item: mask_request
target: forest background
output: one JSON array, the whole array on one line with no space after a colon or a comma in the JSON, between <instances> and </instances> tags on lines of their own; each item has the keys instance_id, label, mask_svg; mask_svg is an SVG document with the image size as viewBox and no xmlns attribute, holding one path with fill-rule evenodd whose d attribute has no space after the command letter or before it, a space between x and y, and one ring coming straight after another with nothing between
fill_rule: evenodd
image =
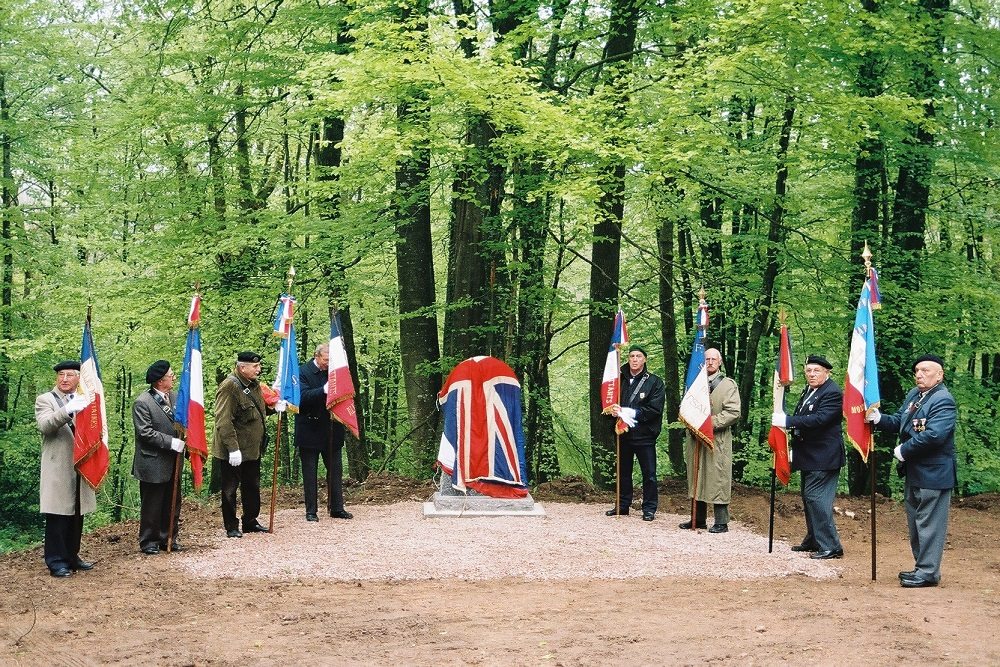
<instances>
[{"instance_id":1,"label":"forest background","mask_svg":"<svg viewBox=\"0 0 1000 667\"><path fill-rule=\"evenodd\" d=\"M189 298L200 285L208 415L216 387L243 348L263 352L269 380L278 343L270 337L272 309L294 265L301 357L328 336L330 307L341 310L362 418L362 438L347 440L349 476L362 481L373 470L429 477L439 436L435 398L443 377L461 358L488 353L508 361L522 380L529 474L533 483L578 474L607 489L614 481L612 420L601 416L597 393L616 308L625 308L632 339L643 344L667 387L666 428L658 445L661 475L684 475L683 429L676 421L699 290L704 288L712 317L708 334L740 388L744 414L736 435L736 480L766 485L771 463L766 443L779 311L787 313L799 365L810 352L827 355L842 383L863 269L860 253L867 242L880 275L884 307L875 316L884 409L896 409L911 384L911 359L929 351L946 359L946 381L958 402L959 493L1000 490L997 209L997 80L1000 3L990 0L376 0L362 3L297 0L17 0L0 4L0 150L2 154L2 302L0 312L0 551L37 541L38 436L32 413L33 397L53 386L52 363L77 356L88 304L108 398L112 465L88 527L138 514L130 410L149 362L164 357L181 366ZM840 490L867 493L867 468L852 451ZM878 443L877 490L899 496L885 441ZM282 438L282 483L297 483L297 461Z\"/></svg>"}]
</instances>

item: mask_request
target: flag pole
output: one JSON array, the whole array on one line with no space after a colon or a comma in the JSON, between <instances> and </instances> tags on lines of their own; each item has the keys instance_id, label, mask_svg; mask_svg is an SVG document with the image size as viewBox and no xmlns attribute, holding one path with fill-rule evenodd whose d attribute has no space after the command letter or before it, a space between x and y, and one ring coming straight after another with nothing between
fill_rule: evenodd
<instances>
[{"instance_id":1,"label":"flag pole","mask_svg":"<svg viewBox=\"0 0 1000 667\"><path fill-rule=\"evenodd\" d=\"M769 528L768 539L768 553L773 553L773 541L774 525L776 490L776 474L777 456L775 452L772 455L772 466L770 478ZM779 319L782 326L785 326L786 315L783 309L779 311ZM784 411L784 389L782 389L782 411ZM780 340L779 342L779 367L781 363ZM778 406L774 405L772 410L776 410Z\"/></svg>"},{"instance_id":2,"label":"flag pole","mask_svg":"<svg viewBox=\"0 0 1000 667\"><path fill-rule=\"evenodd\" d=\"M693 465L692 488L691 511L691 530L697 530L697 504L699 469L699 464L701 444L699 437L695 437L692 467ZM699 311L707 293L702 286L699 291ZM700 327L700 318L699 325L696 325L696 330Z\"/></svg>"},{"instance_id":3,"label":"flag pole","mask_svg":"<svg viewBox=\"0 0 1000 667\"><path fill-rule=\"evenodd\" d=\"M274 533L274 519L277 497L277 484L279 465L283 412L278 412L276 431L276 440L273 454L271 498L268 529L268 533ZM287 288L288 296L291 297L291 289L295 274L294 266L290 265L287 276Z\"/></svg>"},{"instance_id":4,"label":"flag pole","mask_svg":"<svg viewBox=\"0 0 1000 667\"><path fill-rule=\"evenodd\" d=\"M616 514L616 518L622 516L622 509L620 504L621 498L621 462L620 433L618 432L617 417L614 422L616 453L616 495L615 500ZM619 379L617 385L617 395L614 402L619 405L620 411L621 385L621 360L620 356L621 346L616 344L618 363L618 367ZM618 311L621 311L620 301ZM615 316L617 319L617 311ZM629 480L630 485L632 480Z\"/></svg>"},{"instance_id":5,"label":"flag pole","mask_svg":"<svg viewBox=\"0 0 1000 667\"><path fill-rule=\"evenodd\" d=\"M183 469L183 459L184 451L176 452L174 470L173 485L171 498L167 545L166 549L168 553L172 552L175 535L174 531L177 512L176 508ZM175 422L175 430L179 438L186 439L186 429ZM195 283L195 295L197 298L200 285L200 281ZM176 410L176 404L173 409Z\"/></svg>"},{"instance_id":6,"label":"flag pole","mask_svg":"<svg viewBox=\"0 0 1000 667\"><path fill-rule=\"evenodd\" d=\"M82 475L78 469L75 469L76 475L74 507L74 526L82 521L82 512L80 499L81 489L81 479ZM86 329L90 329L92 314L92 305L88 304L86 312ZM75 414L72 420L75 423Z\"/></svg>"},{"instance_id":7,"label":"flag pole","mask_svg":"<svg viewBox=\"0 0 1000 667\"><path fill-rule=\"evenodd\" d=\"M876 523L876 457L874 445L874 439L871 434L869 425L869 449L868 453L870 476L871 551L871 581L876 581L877 534ZM865 279L870 280L872 273L872 265L871 261L872 255L866 240L862 254L865 266Z\"/></svg>"},{"instance_id":8,"label":"flag pole","mask_svg":"<svg viewBox=\"0 0 1000 667\"><path fill-rule=\"evenodd\" d=\"M333 417L327 411L328 428L327 451L328 455L326 461L327 502L328 514L330 517L334 517L335 507L334 489L335 471L333 470L334 454L334 432ZM335 305L329 305L329 318L332 323L338 311ZM329 360L328 362L328 383L329 381Z\"/></svg>"}]
</instances>

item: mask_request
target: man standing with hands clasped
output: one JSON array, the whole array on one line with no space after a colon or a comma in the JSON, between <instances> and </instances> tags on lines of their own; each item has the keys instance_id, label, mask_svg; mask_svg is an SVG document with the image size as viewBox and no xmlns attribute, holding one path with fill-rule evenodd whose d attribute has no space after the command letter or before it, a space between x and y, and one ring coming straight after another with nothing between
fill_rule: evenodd
<instances>
[{"instance_id":1,"label":"man standing with hands clasped","mask_svg":"<svg viewBox=\"0 0 1000 667\"><path fill-rule=\"evenodd\" d=\"M803 393L792 416L779 412L772 415L772 425L791 430L791 469L801 471L801 496L803 501L806 525L806 535L800 544L792 547L793 551L812 552L811 559L840 559L844 553L833 515L833 507L841 469L846 461L842 432L842 391L830 378L831 363L821 355L809 355L804 368L808 386Z\"/></svg>"},{"instance_id":2,"label":"man standing with hands clasped","mask_svg":"<svg viewBox=\"0 0 1000 667\"><path fill-rule=\"evenodd\" d=\"M944 372L942 358L930 353L917 359L913 366L916 387L907 394L900 410L894 414L881 414L876 408L867 417L877 430L898 433L900 443L892 452L898 461L897 470L904 477L905 501L911 549L915 562L914 570L899 572L901 586L909 588L932 587L938 585L941 576L940 569L946 537L951 497L957 482L957 465L954 440L956 421L956 405L953 397L943 384Z\"/></svg>"},{"instance_id":3,"label":"man standing with hands clasped","mask_svg":"<svg viewBox=\"0 0 1000 667\"><path fill-rule=\"evenodd\" d=\"M177 399L176 392L171 391L176 377L167 360L156 360L146 371L146 381L150 386L135 399L132 411L136 446L132 474L139 481L141 508L140 513L139 546L142 553L153 556L168 548L168 533L174 536L170 551L182 550L177 540L181 500L179 492L173 497L177 481L175 476L177 458L184 450L185 442L175 436L173 414ZM172 513L174 521L172 531L169 526Z\"/></svg>"}]
</instances>

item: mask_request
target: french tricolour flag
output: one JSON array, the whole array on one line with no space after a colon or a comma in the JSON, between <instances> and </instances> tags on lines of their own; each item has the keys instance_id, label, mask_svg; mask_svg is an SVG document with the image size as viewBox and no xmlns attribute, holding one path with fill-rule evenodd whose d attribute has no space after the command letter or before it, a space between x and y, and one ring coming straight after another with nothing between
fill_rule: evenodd
<instances>
[{"instance_id":1,"label":"french tricolour flag","mask_svg":"<svg viewBox=\"0 0 1000 667\"><path fill-rule=\"evenodd\" d=\"M621 348L628 344L628 337L626 321L623 311L619 309L616 314L605 367L603 372L601 392L602 410L603 414L611 414L613 405L620 402L620 383L621 365L620 354ZM622 433L628 430L628 426L619 418L615 427L617 433Z\"/></svg>"},{"instance_id":2,"label":"french tricolour flag","mask_svg":"<svg viewBox=\"0 0 1000 667\"><path fill-rule=\"evenodd\" d=\"M359 428L354 401L355 391L348 361L345 344L338 311L331 314L331 331L329 345L328 386L326 405L332 416L350 430L355 437L359 437Z\"/></svg>"},{"instance_id":3,"label":"french tricolour flag","mask_svg":"<svg viewBox=\"0 0 1000 667\"><path fill-rule=\"evenodd\" d=\"M711 448L714 444L714 433L711 416L710 391L705 363L705 340L708 323L708 309L707 304L703 298L700 301L697 316L697 329L686 378L685 391L680 405L679 418L697 439Z\"/></svg>"},{"instance_id":4,"label":"french tricolour flag","mask_svg":"<svg viewBox=\"0 0 1000 667\"><path fill-rule=\"evenodd\" d=\"M84 327L81 351L81 365L79 386L77 391L88 399L89 403L74 416L74 462L76 469L81 476L93 489L97 489L105 477L109 468L108 429L107 424L105 395L92 335L89 313Z\"/></svg>"},{"instance_id":5,"label":"french tricolour flag","mask_svg":"<svg viewBox=\"0 0 1000 667\"><path fill-rule=\"evenodd\" d=\"M786 390L794 381L791 343L787 325L782 324L780 328L779 351L775 368L773 384L773 413L784 412ZM774 464L775 476L784 486L789 483L791 473L789 455L787 430L776 426L772 426L768 436L768 443L774 454Z\"/></svg>"},{"instance_id":6,"label":"french tricolour flag","mask_svg":"<svg viewBox=\"0 0 1000 667\"><path fill-rule=\"evenodd\" d=\"M200 334L200 295L195 295L192 300L188 321L188 331L182 372L175 413L175 422L184 428L187 450L190 456L193 483L196 490L200 489L202 483L204 462L208 455L205 422L203 367Z\"/></svg>"}]
</instances>

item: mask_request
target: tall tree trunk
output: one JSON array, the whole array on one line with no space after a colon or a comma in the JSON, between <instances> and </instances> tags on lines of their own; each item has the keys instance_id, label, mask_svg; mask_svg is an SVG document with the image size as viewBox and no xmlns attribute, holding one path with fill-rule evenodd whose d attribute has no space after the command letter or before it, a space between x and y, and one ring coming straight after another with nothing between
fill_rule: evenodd
<instances>
[{"instance_id":1,"label":"tall tree trunk","mask_svg":"<svg viewBox=\"0 0 1000 667\"><path fill-rule=\"evenodd\" d=\"M624 216L626 165L620 161L605 166L600 182L602 194L598 204L593 234L590 283L589 328L590 424L594 484L602 488L610 488L615 482L615 443L613 420L602 414L600 394L601 380L619 294L621 227ZM625 121L629 96L628 88L639 13L639 0L612 0L609 24L609 36L604 52L608 73L605 85L613 99L608 120L609 132L614 133ZM613 136L610 144L618 143Z\"/></svg>"},{"instance_id":2,"label":"tall tree trunk","mask_svg":"<svg viewBox=\"0 0 1000 667\"><path fill-rule=\"evenodd\" d=\"M676 204L676 184L669 178L663 187L663 194L659 209L661 213L657 236L659 256L659 303L661 336L663 344L664 382L665 386L664 421L674 421L679 413L681 394L679 367L681 362L678 352L678 333L675 304L676 296L674 288L675 272L675 215L679 208ZM686 467L683 447L685 430L672 428L668 434L668 455L674 475L684 474Z\"/></svg>"},{"instance_id":3,"label":"tall tree trunk","mask_svg":"<svg viewBox=\"0 0 1000 667\"><path fill-rule=\"evenodd\" d=\"M11 121L9 101L6 88L6 80L4 72L0 71L0 162L2 166L0 189L0 220L2 220L2 246L3 254L2 265L2 303L0 303L0 422L8 426L12 423L12 418L8 413L9 407L11 377L9 356L6 351L13 337L12 297L13 293L13 222L16 212L16 201L12 165L13 140L9 129Z\"/></svg>"}]
</instances>

